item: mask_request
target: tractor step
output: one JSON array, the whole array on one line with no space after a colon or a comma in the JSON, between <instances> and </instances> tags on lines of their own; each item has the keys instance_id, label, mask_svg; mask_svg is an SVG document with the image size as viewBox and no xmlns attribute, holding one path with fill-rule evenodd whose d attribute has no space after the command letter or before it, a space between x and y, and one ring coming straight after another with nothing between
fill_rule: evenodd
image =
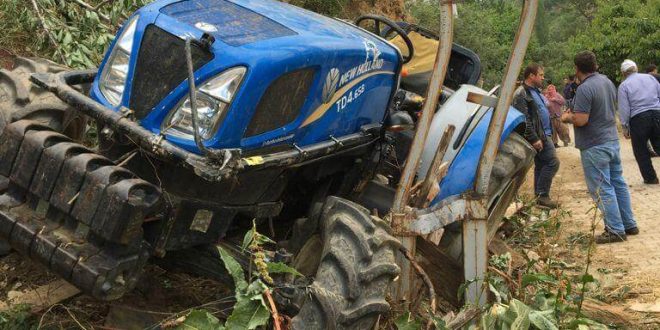
<instances>
[{"instance_id":1,"label":"tractor step","mask_svg":"<svg viewBox=\"0 0 660 330\"><path fill-rule=\"evenodd\" d=\"M133 288L150 254L149 247L143 238L142 225L146 216L159 204L161 192L156 186L138 178L128 170L114 165L112 161L98 154L60 134L29 120L21 120L6 126L5 130L0 134L0 238L5 238L15 250L46 266L50 270L76 286L84 292L98 299L109 300L116 299Z\"/></svg>"}]
</instances>

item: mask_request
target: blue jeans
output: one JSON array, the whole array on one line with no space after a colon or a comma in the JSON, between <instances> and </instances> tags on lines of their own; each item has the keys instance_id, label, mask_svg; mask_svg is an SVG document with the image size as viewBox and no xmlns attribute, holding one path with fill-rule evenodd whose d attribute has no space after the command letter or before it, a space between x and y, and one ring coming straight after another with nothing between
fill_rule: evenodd
<instances>
[{"instance_id":1,"label":"blue jeans","mask_svg":"<svg viewBox=\"0 0 660 330\"><path fill-rule=\"evenodd\" d=\"M560 162L556 155L556 150L550 135L543 138L543 149L536 154L535 158L534 181L534 192L537 197L549 197L550 192L553 179L560 167Z\"/></svg>"},{"instance_id":2,"label":"blue jeans","mask_svg":"<svg viewBox=\"0 0 660 330\"><path fill-rule=\"evenodd\" d=\"M604 143L581 151L581 159L588 188L594 200L598 202L598 206L604 216L605 226L607 230L619 234L624 234L626 229L631 229L637 227L631 208L631 199L628 187L622 175L623 171L621 163L619 142L617 140Z\"/></svg>"}]
</instances>

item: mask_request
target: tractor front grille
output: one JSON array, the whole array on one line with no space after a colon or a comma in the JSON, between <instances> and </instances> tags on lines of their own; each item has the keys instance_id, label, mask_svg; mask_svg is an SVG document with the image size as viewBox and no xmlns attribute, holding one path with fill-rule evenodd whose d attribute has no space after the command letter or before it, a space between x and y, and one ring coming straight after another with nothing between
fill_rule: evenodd
<instances>
[{"instance_id":1,"label":"tractor front grille","mask_svg":"<svg viewBox=\"0 0 660 330\"><path fill-rule=\"evenodd\" d=\"M139 51L130 95L129 108L135 111L136 119L142 119L175 88L188 77L185 56L185 41L154 25L149 25L144 33ZM205 51L193 44L191 49L193 64L195 71L215 58L212 53Z\"/></svg>"}]
</instances>

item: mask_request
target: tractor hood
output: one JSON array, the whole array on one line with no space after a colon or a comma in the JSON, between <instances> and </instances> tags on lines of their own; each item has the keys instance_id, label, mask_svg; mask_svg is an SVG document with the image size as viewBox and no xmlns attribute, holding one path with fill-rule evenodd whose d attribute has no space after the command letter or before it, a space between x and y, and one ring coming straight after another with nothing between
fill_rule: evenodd
<instances>
[{"instance_id":1,"label":"tractor hood","mask_svg":"<svg viewBox=\"0 0 660 330\"><path fill-rule=\"evenodd\" d=\"M165 0L152 3L134 14L135 28L123 93L120 104L111 104L102 92L101 73L97 76L91 96L104 105L117 110L124 107L134 110L142 126L191 151L199 151L192 139L168 133L164 124L189 96L184 49L185 39L191 37L199 39L205 34L213 36L215 41L208 50L192 49L196 83L198 87L232 69L245 68L244 75L213 134L203 141L208 148L229 148L256 149L284 144L302 146L357 132L362 126L382 123L391 98L397 87L401 65L401 56L398 49L383 39L344 21L330 18L281 2L268 0ZM116 46L116 40L98 72L103 73ZM118 33L120 39L125 27Z\"/></svg>"}]
</instances>

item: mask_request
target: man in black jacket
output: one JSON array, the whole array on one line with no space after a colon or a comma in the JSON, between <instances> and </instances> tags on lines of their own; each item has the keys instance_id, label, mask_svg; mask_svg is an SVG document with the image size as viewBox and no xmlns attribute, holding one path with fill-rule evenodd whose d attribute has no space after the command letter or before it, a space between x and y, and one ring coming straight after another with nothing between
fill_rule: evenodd
<instances>
[{"instance_id":1,"label":"man in black jacket","mask_svg":"<svg viewBox=\"0 0 660 330\"><path fill-rule=\"evenodd\" d=\"M550 191L553 179L559 168L560 163L556 155L556 151L553 143L551 139L552 135L552 127L550 119L550 115L540 89L543 87L544 77L544 67L533 63L528 65L524 72L524 83L515 91L513 102L513 106L524 114L526 118L526 124L524 136L531 145L536 149L534 177L534 188L538 205L550 208L554 208L558 207L558 203L550 199Z\"/></svg>"}]
</instances>

